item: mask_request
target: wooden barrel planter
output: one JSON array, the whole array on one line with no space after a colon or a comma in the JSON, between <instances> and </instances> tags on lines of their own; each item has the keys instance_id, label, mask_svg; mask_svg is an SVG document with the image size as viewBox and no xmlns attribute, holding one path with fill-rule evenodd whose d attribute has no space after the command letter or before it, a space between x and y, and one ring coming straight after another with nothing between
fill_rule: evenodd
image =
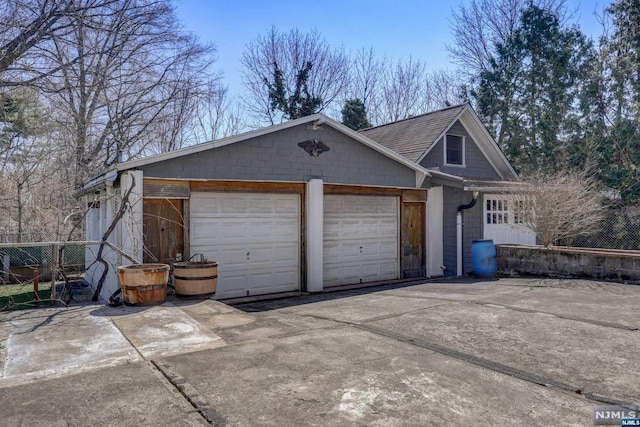
<instances>
[{"instance_id":1,"label":"wooden barrel planter","mask_svg":"<svg viewBox=\"0 0 640 427\"><path fill-rule=\"evenodd\" d=\"M181 296L203 296L215 293L218 273L218 262L203 261L201 262L179 262L174 264L174 282L176 295Z\"/></svg>"},{"instance_id":2,"label":"wooden barrel planter","mask_svg":"<svg viewBox=\"0 0 640 427\"><path fill-rule=\"evenodd\" d=\"M165 264L141 264L133 265L121 266L117 268L118 276L120 280L124 303L127 305L151 305L163 303L166 299L169 274L169 265Z\"/></svg>"}]
</instances>

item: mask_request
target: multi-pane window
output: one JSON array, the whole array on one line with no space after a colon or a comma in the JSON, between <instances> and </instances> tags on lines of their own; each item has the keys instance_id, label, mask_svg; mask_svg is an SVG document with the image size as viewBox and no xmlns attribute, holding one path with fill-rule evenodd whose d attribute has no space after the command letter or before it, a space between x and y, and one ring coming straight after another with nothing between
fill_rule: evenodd
<instances>
[{"instance_id":1,"label":"multi-pane window","mask_svg":"<svg viewBox=\"0 0 640 427\"><path fill-rule=\"evenodd\" d=\"M512 221L516 224L520 224L523 223L520 212L521 213L525 213L525 201L523 200L516 200L517 206L514 213L513 212L514 221Z\"/></svg>"},{"instance_id":2,"label":"multi-pane window","mask_svg":"<svg viewBox=\"0 0 640 427\"><path fill-rule=\"evenodd\" d=\"M525 204L524 200L518 200L512 203L516 203L516 207L510 211L507 200L490 198L492 199L486 199L486 224L507 224L511 223L516 224L522 224L523 222L519 214L524 212Z\"/></svg>"},{"instance_id":3,"label":"multi-pane window","mask_svg":"<svg viewBox=\"0 0 640 427\"><path fill-rule=\"evenodd\" d=\"M486 199L486 224L509 224L509 216L507 202L506 200L496 199Z\"/></svg>"}]
</instances>

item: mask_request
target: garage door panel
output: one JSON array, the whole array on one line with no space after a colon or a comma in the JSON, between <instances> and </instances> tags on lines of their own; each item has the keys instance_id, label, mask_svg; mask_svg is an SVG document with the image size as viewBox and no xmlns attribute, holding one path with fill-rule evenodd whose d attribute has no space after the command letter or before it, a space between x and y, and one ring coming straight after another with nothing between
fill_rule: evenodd
<instances>
[{"instance_id":1,"label":"garage door panel","mask_svg":"<svg viewBox=\"0 0 640 427\"><path fill-rule=\"evenodd\" d=\"M377 238L380 234L382 228L382 224L380 220L374 220L362 220L362 224L361 229L362 235L361 233L362 238Z\"/></svg>"},{"instance_id":2,"label":"garage door panel","mask_svg":"<svg viewBox=\"0 0 640 427\"><path fill-rule=\"evenodd\" d=\"M381 246L380 242L371 242L371 243L363 245L362 250L362 254L363 258L371 258L378 259L382 256Z\"/></svg>"},{"instance_id":3,"label":"garage door panel","mask_svg":"<svg viewBox=\"0 0 640 427\"><path fill-rule=\"evenodd\" d=\"M212 218L206 219L199 218L191 220L192 228L192 245L197 245L201 244L205 245L213 239L219 243L232 244L235 242L246 240L249 235L252 242L289 242L298 238L298 224L297 218L281 219L276 220L272 219L235 218L231 219Z\"/></svg>"},{"instance_id":4,"label":"garage door panel","mask_svg":"<svg viewBox=\"0 0 640 427\"><path fill-rule=\"evenodd\" d=\"M397 219L395 220L385 220L380 222L380 233L382 236L397 237L398 233L398 223Z\"/></svg>"},{"instance_id":5,"label":"garage door panel","mask_svg":"<svg viewBox=\"0 0 640 427\"><path fill-rule=\"evenodd\" d=\"M326 253L327 257L326 261L331 262L332 258L334 258L337 260L343 259L346 257L360 257L360 242L344 242L341 244L337 242L327 245L328 252Z\"/></svg>"},{"instance_id":6,"label":"garage door panel","mask_svg":"<svg viewBox=\"0 0 640 427\"><path fill-rule=\"evenodd\" d=\"M225 271L228 270L234 270L241 269L245 268L247 261L246 253L248 249L242 246L240 247L227 247L218 249L213 252L217 257L219 263Z\"/></svg>"},{"instance_id":7,"label":"garage door panel","mask_svg":"<svg viewBox=\"0 0 640 427\"><path fill-rule=\"evenodd\" d=\"M393 241L389 240L390 241L381 241L380 244L380 250L381 254L387 257L395 257L397 260L398 248L397 243L394 239Z\"/></svg>"},{"instance_id":8,"label":"garage door panel","mask_svg":"<svg viewBox=\"0 0 640 427\"><path fill-rule=\"evenodd\" d=\"M342 250L341 246L338 244L328 244L325 242L323 249L323 258L324 264L327 264L328 260L334 259L339 257Z\"/></svg>"},{"instance_id":9,"label":"garage door panel","mask_svg":"<svg viewBox=\"0 0 640 427\"><path fill-rule=\"evenodd\" d=\"M397 197L373 196L327 195L324 200L324 287L398 278L398 243L399 239L398 216L399 203Z\"/></svg>"},{"instance_id":10,"label":"garage door panel","mask_svg":"<svg viewBox=\"0 0 640 427\"><path fill-rule=\"evenodd\" d=\"M300 260L299 217L300 197L294 194L220 193L193 192L191 197L191 253L204 253L208 259L219 261L218 281L216 298L227 298L250 295L296 290L299 289Z\"/></svg>"},{"instance_id":11,"label":"garage door panel","mask_svg":"<svg viewBox=\"0 0 640 427\"><path fill-rule=\"evenodd\" d=\"M361 276L362 268L360 264L344 265L346 264L325 264L326 270L324 278L325 282L331 283L339 281L347 281L350 283L358 283Z\"/></svg>"}]
</instances>

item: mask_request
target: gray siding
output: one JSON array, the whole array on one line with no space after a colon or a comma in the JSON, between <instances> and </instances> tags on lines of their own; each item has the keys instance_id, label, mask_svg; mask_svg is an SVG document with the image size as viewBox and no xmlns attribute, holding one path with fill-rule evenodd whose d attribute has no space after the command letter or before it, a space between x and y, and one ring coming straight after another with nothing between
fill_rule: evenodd
<instances>
[{"instance_id":1,"label":"gray siding","mask_svg":"<svg viewBox=\"0 0 640 427\"><path fill-rule=\"evenodd\" d=\"M415 171L387 157L324 124L319 131L314 131L304 124L295 127L199 153L142 166L145 177L269 181L288 181L305 182L312 178L321 178L327 183L408 187L416 187ZM322 153L318 158L311 156L296 144L310 139L319 139L330 147L330 151Z\"/></svg>"},{"instance_id":2,"label":"gray siding","mask_svg":"<svg viewBox=\"0 0 640 427\"><path fill-rule=\"evenodd\" d=\"M444 166L443 147L443 143L442 138L435 143L435 145L429 153L419 164L426 168L439 168L442 172L463 177L493 179L499 179L500 177L479 149L477 145L461 123L458 120L447 133L458 135L465 136L465 167L448 166Z\"/></svg>"},{"instance_id":3,"label":"gray siding","mask_svg":"<svg viewBox=\"0 0 640 427\"><path fill-rule=\"evenodd\" d=\"M445 275L456 275L457 268L456 215L458 206L469 203L473 196L472 192L463 192L463 190L450 187L444 187L443 194L444 199L443 220L443 240L444 264L447 268ZM482 239L482 209L481 196L473 208L462 211L463 219L463 257L464 261L463 274L469 274L472 270L472 258L471 249L473 240L478 240Z\"/></svg>"}]
</instances>

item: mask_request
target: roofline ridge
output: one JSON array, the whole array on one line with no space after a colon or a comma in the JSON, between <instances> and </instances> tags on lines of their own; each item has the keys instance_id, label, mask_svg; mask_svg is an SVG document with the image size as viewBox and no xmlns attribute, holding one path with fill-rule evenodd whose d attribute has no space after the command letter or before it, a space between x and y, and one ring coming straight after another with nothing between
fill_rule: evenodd
<instances>
[{"instance_id":1,"label":"roofline ridge","mask_svg":"<svg viewBox=\"0 0 640 427\"><path fill-rule=\"evenodd\" d=\"M395 124L414 119L441 112L451 109L463 107L470 105L470 101L465 101L465 102L440 109L420 114L415 116L409 117L391 122L359 130L358 132L363 132Z\"/></svg>"}]
</instances>

